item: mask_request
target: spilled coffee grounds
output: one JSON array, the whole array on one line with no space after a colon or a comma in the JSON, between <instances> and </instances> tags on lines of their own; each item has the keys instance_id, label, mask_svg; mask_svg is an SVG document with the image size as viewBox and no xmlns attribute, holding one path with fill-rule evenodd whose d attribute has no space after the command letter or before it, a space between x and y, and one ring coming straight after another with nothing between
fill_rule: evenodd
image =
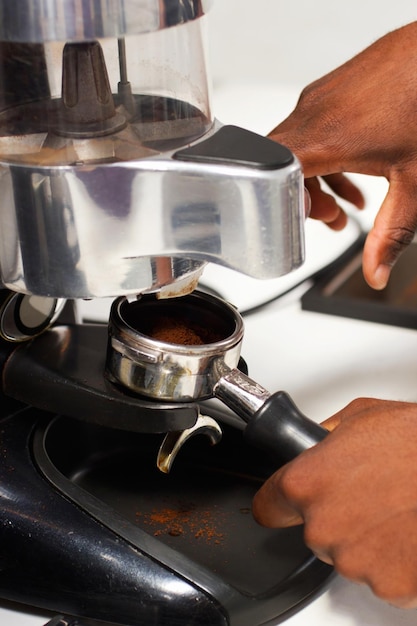
<instances>
[{"instance_id":1,"label":"spilled coffee grounds","mask_svg":"<svg viewBox=\"0 0 417 626\"><path fill-rule=\"evenodd\" d=\"M152 531L154 536L159 536L163 534L167 534L174 537L184 535L191 536L196 539L217 544L221 543L224 538L224 534L220 531L219 526L221 522L217 513L207 509L203 510L191 507L177 508L166 508L155 510L143 514L139 512L136 515L139 520Z\"/></svg>"}]
</instances>

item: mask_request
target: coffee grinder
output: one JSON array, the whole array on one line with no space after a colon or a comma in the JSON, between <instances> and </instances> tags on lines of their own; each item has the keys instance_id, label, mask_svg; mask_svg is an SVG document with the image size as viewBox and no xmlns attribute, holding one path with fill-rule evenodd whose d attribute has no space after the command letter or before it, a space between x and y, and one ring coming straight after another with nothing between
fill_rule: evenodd
<instances>
[{"instance_id":1,"label":"coffee grinder","mask_svg":"<svg viewBox=\"0 0 417 626\"><path fill-rule=\"evenodd\" d=\"M0 486L1 502L1 548L0 597L57 612L50 624L156 626L254 626L276 618L300 605L319 589L332 571L308 553L299 528L275 533L257 526L250 516L250 497L280 462L273 450L259 452L244 435L244 421L212 404L212 390L200 395L149 393L130 384L136 348L125 341L118 315L137 336L142 331L128 322L137 305L185 307L193 319L205 312L203 323L214 328L222 319L220 343L239 332L239 317L231 316L229 305L195 289L207 263L217 263L260 279L284 275L303 263L305 206L302 169L288 149L242 128L222 125L212 114L206 64L206 22L210 1L200 0L0 0L0 262L2 286L0 308L2 395ZM110 325L82 323L76 305L80 299L116 297ZM247 376L239 347L211 363L223 381L231 370ZM264 389L252 407L251 393L259 390L254 382L245 406L248 418L270 398ZM311 440L300 449L323 437L313 426ZM194 434L208 434L213 448ZM168 388L177 375L170 372Z\"/></svg>"}]
</instances>

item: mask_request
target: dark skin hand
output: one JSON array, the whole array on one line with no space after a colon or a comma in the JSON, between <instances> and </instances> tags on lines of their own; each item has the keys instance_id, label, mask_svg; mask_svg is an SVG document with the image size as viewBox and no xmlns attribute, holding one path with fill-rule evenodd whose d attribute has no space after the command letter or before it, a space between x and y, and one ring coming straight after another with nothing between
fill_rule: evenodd
<instances>
[{"instance_id":1,"label":"dark skin hand","mask_svg":"<svg viewBox=\"0 0 417 626\"><path fill-rule=\"evenodd\" d=\"M417 21L385 36L361 53L334 71L313 83L304 90L294 111L269 134L271 138L289 147L301 161L312 202L311 217L320 219L335 229L342 229L346 223L346 216L334 197L322 189L321 180L325 180L337 195L351 202L359 208L363 208L364 200L360 190L344 176L344 171L385 177L389 182L389 190L366 241L363 259L364 278L374 289L383 289L388 282L390 271L398 256L411 241L417 226Z\"/></svg>"},{"instance_id":2,"label":"dark skin hand","mask_svg":"<svg viewBox=\"0 0 417 626\"><path fill-rule=\"evenodd\" d=\"M276 472L255 495L252 512L258 522L269 527L286 527L305 523L305 542L319 559L334 566L341 575L355 582L369 585L375 594L390 603L403 608L417 607L417 473L416 452L417 430L417 404L361 398L354 401L322 425L333 430L321 443L306 451Z\"/></svg>"},{"instance_id":3,"label":"dark skin hand","mask_svg":"<svg viewBox=\"0 0 417 626\"><path fill-rule=\"evenodd\" d=\"M332 431L326 439L284 466L269 479L254 498L253 513L258 522L269 527L285 527L304 523L306 543L319 558L335 567L339 573L350 580L368 585L377 596L398 607L417 607L417 404L361 398L354 401L323 424ZM363 272L368 283L377 290L386 287L393 264L413 238L417 225L417 22L387 35L350 61L305 89L293 113L270 133L270 137L289 147L299 158L303 166L312 202L311 216L327 223L331 228L340 229L346 224L346 217L333 195L326 192L322 184L324 179L336 195L361 208L365 205L361 192L343 175L346 171L385 177L389 183L389 190L366 241L363 258Z\"/></svg>"}]
</instances>

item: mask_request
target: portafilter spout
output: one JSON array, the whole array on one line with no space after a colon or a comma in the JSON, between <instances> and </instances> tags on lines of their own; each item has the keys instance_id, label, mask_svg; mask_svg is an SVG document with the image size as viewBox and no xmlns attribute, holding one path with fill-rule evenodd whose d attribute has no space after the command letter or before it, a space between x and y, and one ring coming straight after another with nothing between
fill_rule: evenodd
<instances>
[{"instance_id":1,"label":"portafilter spout","mask_svg":"<svg viewBox=\"0 0 417 626\"><path fill-rule=\"evenodd\" d=\"M282 391L271 394L260 385L238 369L243 332L243 321L236 308L216 297L199 291L182 298L166 301L146 298L130 303L124 298L115 301L110 314L107 373L111 380L127 387L134 392L150 397L177 402L215 397L219 399L246 423L245 436L251 443L273 453L280 463L285 463L322 440L328 434L324 428L301 413L288 394ZM165 442L162 456L167 457L167 446L178 447L177 440L170 433L170 444ZM187 439L179 432L177 438Z\"/></svg>"}]
</instances>

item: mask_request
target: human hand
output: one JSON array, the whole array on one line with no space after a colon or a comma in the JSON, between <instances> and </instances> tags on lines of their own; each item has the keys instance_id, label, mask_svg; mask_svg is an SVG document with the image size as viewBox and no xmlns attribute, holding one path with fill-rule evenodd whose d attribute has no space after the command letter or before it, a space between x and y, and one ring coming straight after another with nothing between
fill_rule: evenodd
<instances>
[{"instance_id":1,"label":"human hand","mask_svg":"<svg viewBox=\"0 0 417 626\"><path fill-rule=\"evenodd\" d=\"M320 443L303 453L278 471L263 485L254 498L253 511L256 520L267 527L286 527L305 523L305 542L318 558L331 565L343 576L353 581L368 584L376 595L394 605L405 608L417 607L417 445L417 404L369 399L357 399L322 425L333 431Z\"/></svg>"},{"instance_id":2,"label":"human hand","mask_svg":"<svg viewBox=\"0 0 417 626\"><path fill-rule=\"evenodd\" d=\"M389 182L389 190L365 243L363 258L363 273L369 285L378 290L386 287L391 269L400 254L413 238L417 225L417 21L384 36L361 53L334 71L308 86L303 92L294 111L269 134L271 138L289 147L301 161L312 203L311 217L321 219L337 230L346 224L346 216L333 196L326 193L321 187L318 177L322 177L336 194L360 208L365 204L362 194L342 173L352 172L385 177Z\"/></svg>"}]
</instances>

